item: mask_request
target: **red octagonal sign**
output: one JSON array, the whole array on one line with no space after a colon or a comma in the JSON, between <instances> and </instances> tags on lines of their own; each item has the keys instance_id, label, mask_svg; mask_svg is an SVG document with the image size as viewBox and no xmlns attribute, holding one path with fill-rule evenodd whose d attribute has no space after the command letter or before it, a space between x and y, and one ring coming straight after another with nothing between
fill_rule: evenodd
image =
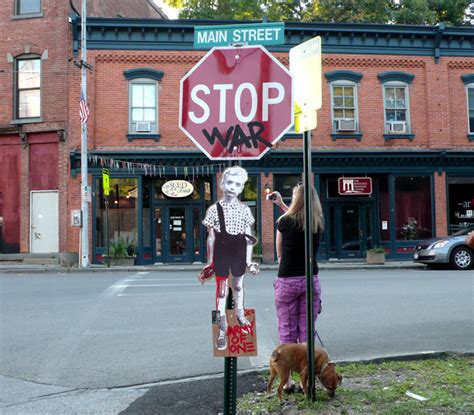
<instances>
[{"instance_id":1,"label":"red octagonal sign","mask_svg":"<svg viewBox=\"0 0 474 415\"><path fill-rule=\"evenodd\" d=\"M280 139L293 123L292 77L288 70L262 46L220 47L211 50L181 79L179 127L210 159L218 160L225 159L259 159Z\"/></svg>"}]
</instances>

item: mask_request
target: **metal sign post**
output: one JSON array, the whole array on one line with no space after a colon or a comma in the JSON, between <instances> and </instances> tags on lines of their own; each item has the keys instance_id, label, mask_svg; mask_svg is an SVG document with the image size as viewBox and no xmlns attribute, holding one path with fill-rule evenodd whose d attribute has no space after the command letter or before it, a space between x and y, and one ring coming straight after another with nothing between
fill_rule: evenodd
<instances>
[{"instance_id":1,"label":"metal sign post","mask_svg":"<svg viewBox=\"0 0 474 415\"><path fill-rule=\"evenodd\" d=\"M89 237L88 233L89 209L89 198L90 191L88 188L88 165L87 154L88 150L87 137L87 122L81 124L81 207L82 211L81 246L81 267L89 267ZM87 101L87 68L85 63L87 62L86 35L86 16L87 12L86 7L87 0L82 0L81 21L81 88L83 99Z\"/></svg>"},{"instance_id":2,"label":"metal sign post","mask_svg":"<svg viewBox=\"0 0 474 415\"><path fill-rule=\"evenodd\" d=\"M307 336L308 358L308 395L311 401L315 400L314 362L314 318L313 307L314 299L313 295L314 291L313 270L313 243L312 212L313 210L311 192L312 185L311 146L311 131L304 131L304 198L305 220L305 251L306 297L307 319Z\"/></svg>"},{"instance_id":3,"label":"metal sign post","mask_svg":"<svg viewBox=\"0 0 474 415\"><path fill-rule=\"evenodd\" d=\"M237 384L237 357L225 357L224 360L224 415L236 415L236 406ZM229 292L226 303L226 309L232 310L234 306L232 288L229 288Z\"/></svg>"},{"instance_id":4,"label":"metal sign post","mask_svg":"<svg viewBox=\"0 0 474 415\"><path fill-rule=\"evenodd\" d=\"M314 354L314 310L313 306L314 300L313 263L313 243L312 214L313 210L311 193L312 185L312 176L311 131L317 127L317 111L321 106L322 102L321 85L321 37L316 37L296 46L290 50L290 71L294 78L295 116L295 132L303 132L304 146L304 198L305 220L305 269L306 279L307 333L308 381L308 397L311 401L315 401Z\"/></svg>"}]
</instances>

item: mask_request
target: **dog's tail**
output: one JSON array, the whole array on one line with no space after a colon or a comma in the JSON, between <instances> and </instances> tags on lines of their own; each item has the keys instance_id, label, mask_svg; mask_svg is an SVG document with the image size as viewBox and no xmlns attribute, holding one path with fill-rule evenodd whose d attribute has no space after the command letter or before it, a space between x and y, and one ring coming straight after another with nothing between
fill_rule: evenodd
<instances>
[{"instance_id":1,"label":"dog's tail","mask_svg":"<svg viewBox=\"0 0 474 415\"><path fill-rule=\"evenodd\" d=\"M274 350L271 356L271 361L274 362L278 361L278 360L280 356L280 352L276 350Z\"/></svg>"}]
</instances>

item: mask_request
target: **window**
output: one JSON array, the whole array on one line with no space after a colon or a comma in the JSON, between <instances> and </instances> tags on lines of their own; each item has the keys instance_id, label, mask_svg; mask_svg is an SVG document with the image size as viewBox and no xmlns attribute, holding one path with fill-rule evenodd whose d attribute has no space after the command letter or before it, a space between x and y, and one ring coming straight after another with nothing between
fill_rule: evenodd
<instances>
[{"instance_id":1,"label":"window","mask_svg":"<svg viewBox=\"0 0 474 415\"><path fill-rule=\"evenodd\" d=\"M110 241L117 241L122 240L131 248L136 247L138 240L137 226L138 222L138 193L137 188L138 184L138 180L134 178L110 178L110 194L108 198L109 203L108 216L108 236ZM96 178L96 207L96 220L95 224L96 236L96 247L106 247L107 243L107 236L105 232L106 211L105 208L105 198L103 194L102 179Z\"/></svg>"},{"instance_id":2,"label":"window","mask_svg":"<svg viewBox=\"0 0 474 415\"><path fill-rule=\"evenodd\" d=\"M395 72L389 71L378 74L378 78L383 85L384 118L385 124L385 134L390 135L400 135L409 136L410 139L414 137L411 133L409 106L409 90L408 86L413 82L414 75L403 72Z\"/></svg>"},{"instance_id":3,"label":"window","mask_svg":"<svg viewBox=\"0 0 474 415\"><path fill-rule=\"evenodd\" d=\"M331 102L333 126L333 132L353 132L358 130L357 101L357 93L356 84L348 81L339 81L331 83Z\"/></svg>"},{"instance_id":4,"label":"window","mask_svg":"<svg viewBox=\"0 0 474 415\"><path fill-rule=\"evenodd\" d=\"M17 15L41 13L41 0L17 0L16 5L16 13Z\"/></svg>"},{"instance_id":5,"label":"window","mask_svg":"<svg viewBox=\"0 0 474 415\"><path fill-rule=\"evenodd\" d=\"M385 126L385 132L388 134L401 134L410 133L409 112L408 91L408 87L406 84L398 83L390 83L384 85L384 104Z\"/></svg>"},{"instance_id":6,"label":"window","mask_svg":"<svg viewBox=\"0 0 474 415\"><path fill-rule=\"evenodd\" d=\"M138 68L124 71L124 76L129 82L129 132L128 139L139 138L152 138L159 139L158 110L158 103L160 82L165 74L161 71L149 68Z\"/></svg>"},{"instance_id":7,"label":"window","mask_svg":"<svg viewBox=\"0 0 474 415\"><path fill-rule=\"evenodd\" d=\"M156 134L158 131L157 117L158 113L157 100L158 102L157 81L143 79L145 80L135 80L130 83L130 124L129 129L130 133Z\"/></svg>"},{"instance_id":8,"label":"window","mask_svg":"<svg viewBox=\"0 0 474 415\"><path fill-rule=\"evenodd\" d=\"M401 176L395 178L395 206L396 240L409 240L428 239L432 237L432 224L431 179L427 176L421 176L409 177Z\"/></svg>"},{"instance_id":9,"label":"window","mask_svg":"<svg viewBox=\"0 0 474 415\"><path fill-rule=\"evenodd\" d=\"M471 84L467 85L467 97L468 117L468 122L469 134L474 134L474 84Z\"/></svg>"},{"instance_id":10,"label":"window","mask_svg":"<svg viewBox=\"0 0 474 415\"><path fill-rule=\"evenodd\" d=\"M40 117L41 113L41 63L40 58L28 58L24 59L18 59L16 62L16 104L15 115L17 119Z\"/></svg>"}]
</instances>

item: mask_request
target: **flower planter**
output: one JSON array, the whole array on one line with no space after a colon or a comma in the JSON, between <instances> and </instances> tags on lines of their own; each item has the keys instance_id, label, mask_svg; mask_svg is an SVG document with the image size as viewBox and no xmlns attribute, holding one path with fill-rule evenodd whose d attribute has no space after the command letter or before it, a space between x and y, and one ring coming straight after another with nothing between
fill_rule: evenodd
<instances>
[{"instance_id":1,"label":"flower planter","mask_svg":"<svg viewBox=\"0 0 474 415\"><path fill-rule=\"evenodd\" d=\"M368 251L367 253L366 260L367 264L376 265L381 265L385 264L385 253L376 252Z\"/></svg>"},{"instance_id":2,"label":"flower planter","mask_svg":"<svg viewBox=\"0 0 474 415\"><path fill-rule=\"evenodd\" d=\"M133 256L128 256L126 257L110 257L110 266L133 266L135 261L135 257ZM104 264L107 265L107 256L104 255Z\"/></svg>"}]
</instances>

